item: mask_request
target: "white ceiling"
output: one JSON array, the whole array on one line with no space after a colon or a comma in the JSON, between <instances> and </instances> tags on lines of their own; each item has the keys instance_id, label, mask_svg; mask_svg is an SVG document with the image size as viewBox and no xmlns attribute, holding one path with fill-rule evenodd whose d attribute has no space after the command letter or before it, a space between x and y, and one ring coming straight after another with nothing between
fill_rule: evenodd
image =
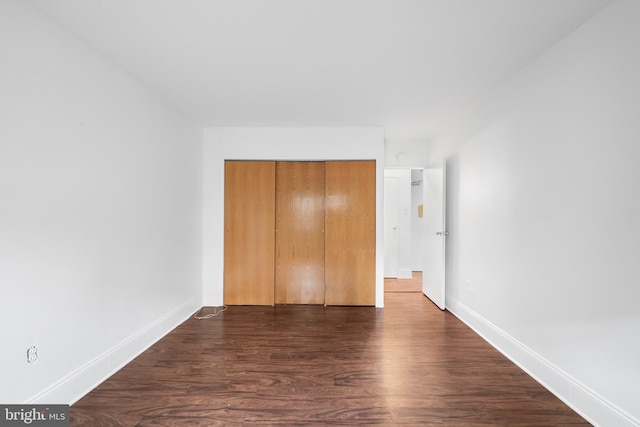
<instances>
[{"instance_id":1,"label":"white ceiling","mask_svg":"<svg viewBox=\"0 0 640 427\"><path fill-rule=\"evenodd\" d=\"M37 6L126 71L204 126L383 126L388 139L427 139L436 137L444 125L494 89L498 84L529 63L594 15L612 0L31 0Z\"/></svg>"}]
</instances>

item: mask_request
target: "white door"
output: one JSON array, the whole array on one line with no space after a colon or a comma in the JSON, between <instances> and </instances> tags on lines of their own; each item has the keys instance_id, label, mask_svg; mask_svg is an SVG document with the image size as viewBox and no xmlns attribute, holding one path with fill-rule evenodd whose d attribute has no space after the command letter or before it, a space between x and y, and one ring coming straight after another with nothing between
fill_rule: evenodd
<instances>
[{"instance_id":1,"label":"white door","mask_svg":"<svg viewBox=\"0 0 640 427\"><path fill-rule=\"evenodd\" d=\"M399 249L399 233L398 229L399 219L399 179L396 177L385 177L384 180L384 271L384 278L398 278Z\"/></svg>"},{"instance_id":2,"label":"white door","mask_svg":"<svg viewBox=\"0 0 640 427\"><path fill-rule=\"evenodd\" d=\"M445 178L446 172L446 163L443 159L442 165L434 168L424 168L423 173L423 203L425 259L423 274L423 293L429 298L441 309L445 310L445 256L446 240L448 233L446 229L446 182Z\"/></svg>"}]
</instances>

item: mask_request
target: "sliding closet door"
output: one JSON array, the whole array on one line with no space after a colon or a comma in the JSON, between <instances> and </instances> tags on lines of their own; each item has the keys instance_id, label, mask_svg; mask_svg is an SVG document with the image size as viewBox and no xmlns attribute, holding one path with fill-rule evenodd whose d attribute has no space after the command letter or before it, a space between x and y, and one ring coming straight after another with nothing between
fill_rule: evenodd
<instances>
[{"instance_id":1,"label":"sliding closet door","mask_svg":"<svg viewBox=\"0 0 640 427\"><path fill-rule=\"evenodd\" d=\"M275 162L258 162L226 161L225 166L225 223L224 246L224 303L231 305L274 305L275 189Z\"/></svg>"},{"instance_id":2,"label":"sliding closet door","mask_svg":"<svg viewBox=\"0 0 640 427\"><path fill-rule=\"evenodd\" d=\"M325 165L325 301L326 305L375 305L375 274L376 170L375 161L327 161Z\"/></svg>"},{"instance_id":3,"label":"sliding closet door","mask_svg":"<svg viewBox=\"0 0 640 427\"><path fill-rule=\"evenodd\" d=\"M276 239L275 300L276 304L324 304L324 162L278 162L276 166Z\"/></svg>"}]
</instances>

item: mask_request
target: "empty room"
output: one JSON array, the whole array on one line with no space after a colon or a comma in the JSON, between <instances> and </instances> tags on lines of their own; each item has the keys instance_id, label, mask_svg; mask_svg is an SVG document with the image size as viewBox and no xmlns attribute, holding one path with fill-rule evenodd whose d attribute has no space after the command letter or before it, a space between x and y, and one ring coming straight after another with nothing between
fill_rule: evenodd
<instances>
[{"instance_id":1,"label":"empty room","mask_svg":"<svg viewBox=\"0 0 640 427\"><path fill-rule=\"evenodd\" d=\"M640 426L640 262L640 1L629 0L0 0L0 425L148 426L197 425L548 425Z\"/></svg>"}]
</instances>

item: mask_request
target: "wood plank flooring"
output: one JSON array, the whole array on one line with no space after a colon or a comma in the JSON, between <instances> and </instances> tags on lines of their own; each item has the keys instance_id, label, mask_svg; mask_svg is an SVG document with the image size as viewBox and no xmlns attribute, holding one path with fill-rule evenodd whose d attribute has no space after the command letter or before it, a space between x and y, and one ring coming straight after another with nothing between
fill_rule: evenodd
<instances>
[{"instance_id":1,"label":"wood plank flooring","mask_svg":"<svg viewBox=\"0 0 640 427\"><path fill-rule=\"evenodd\" d=\"M413 271L411 279L407 279L387 278L384 279L384 292L413 292L422 293L422 272Z\"/></svg>"},{"instance_id":2,"label":"wood plank flooring","mask_svg":"<svg viewBox=\"0 0 640 427\"><path fill-rule=\"evenodd\" d=\"M364 425L529 426L573 426L589 424L449 313L441 311L420 293L390 292L385 294L385 308L358 307L288 306L264 307L232 306L220 316L206 320L189 319L156 344L71 407L71 426L210 426L259 425Z\"/></svg>"}]
</instances>

